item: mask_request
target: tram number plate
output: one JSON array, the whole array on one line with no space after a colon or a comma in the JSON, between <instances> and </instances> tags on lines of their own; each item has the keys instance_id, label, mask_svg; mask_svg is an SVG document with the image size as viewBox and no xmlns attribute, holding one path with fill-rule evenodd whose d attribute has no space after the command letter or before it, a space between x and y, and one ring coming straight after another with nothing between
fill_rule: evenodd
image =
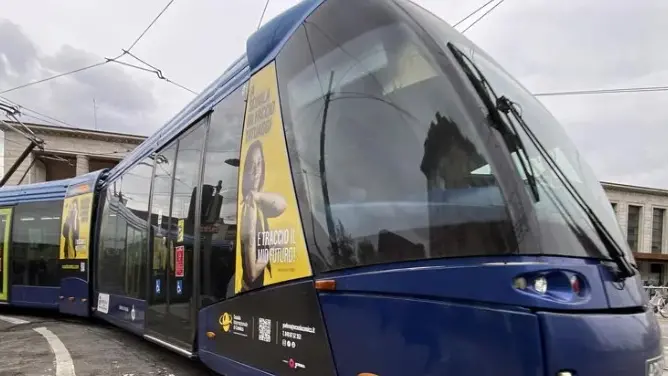
<instances>
[{"instance_id":1,"label":"tram number plate","mask_svg":"<svg viewBox=\"0 0 668 376\"><path fill-rule=\"evenodd\" d=\"M175 248L175 276L178 278L184 277L184 261L185 255L184 246L179 246Z\"/></svg>"}]
</instances>

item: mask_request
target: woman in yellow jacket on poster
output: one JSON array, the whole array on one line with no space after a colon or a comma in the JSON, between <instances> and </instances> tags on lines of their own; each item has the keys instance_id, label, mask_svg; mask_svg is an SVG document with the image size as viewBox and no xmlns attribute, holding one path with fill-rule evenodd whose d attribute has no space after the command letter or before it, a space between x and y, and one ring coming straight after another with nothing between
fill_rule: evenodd
<instances>
[{"instance_id":1,"label":"woman in yellow jacket on poster","mask_svg":"<svg viewBox=\"0 0 668 376\"><path fill-rule=\"evenodd\" d=\"M266 255L258 257L257 232L270 231L267 218L278 217L284 212L287 206L286 200L279 193L262 192L265 180L265 160L261 142L257 140L249 146L244 163L242 186L241 221L241 233L242 283L241 292L264 286L264 275L265 271L271 274L271 266Z\"/></svg>"},{"instance_id":2,"label":"woman in yellow jacket on poster","mask_svg":"<svg viewBox=\"0 0 668 376\"><path fill-rule=\"evenodd\" d=\"M62 235L64 239L63 259L76 259L77 255L76 248L76 242L79 237L79 216L78 203L76 200L72 200L71 205L66 217L63 222Z\"/></svg>"}]
</instances>

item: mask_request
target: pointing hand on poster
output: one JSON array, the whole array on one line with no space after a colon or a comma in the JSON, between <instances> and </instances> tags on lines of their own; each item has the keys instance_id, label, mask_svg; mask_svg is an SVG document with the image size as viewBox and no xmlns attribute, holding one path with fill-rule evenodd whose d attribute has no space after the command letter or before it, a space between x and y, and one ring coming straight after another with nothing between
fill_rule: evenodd
<instances>
[{"instance_id":1,"label":"pointing hand on poster","mask_svg":"<svg viewBox=\"0 0 668 376\"><path fill-rule=\"evenodd\" d=\"M284 212L287 206L286 200L278 193L266 192L250 191L249 195L251 202L258 206L265 216L270 218L279 216Z\"/></svg>"}]
</instances>

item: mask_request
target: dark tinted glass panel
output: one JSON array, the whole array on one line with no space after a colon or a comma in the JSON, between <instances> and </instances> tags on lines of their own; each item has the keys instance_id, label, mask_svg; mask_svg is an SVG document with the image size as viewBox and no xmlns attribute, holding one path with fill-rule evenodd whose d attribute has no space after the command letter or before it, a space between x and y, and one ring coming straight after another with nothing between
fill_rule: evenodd
<instances>
[{"instance_id":1,"label":"dark tinted glass panel","mask_svg":"<svg viewBox=\"0 0 668 376\"><path fill-rule=\"evenodd\" d=\"M126 229L125 240L125 274L124 289L126 295L144 299L146 294L148 245L148 213L149 197L153 167L153 162L152 158L146 158L124 174L118 181L121 189L118 193L120 205L117 212L119 220L117 226L124 225ZM122 239L119 233L118 241Z\"/></svg>"},{"instance_id":2,"label":"dark tinted glass panel","mask_svg":"<svg viewBox=\"0 0 668 376\"><path fill-rule=\"evenodd\" d=\"M151 251L151 284L150 289L151 293L149 301L152 303L165 303L167 294L166 282L167 272L169 265L171 244L168 243L168 235L170 224L169 211L170 213L171 194L173 174L176 158L176 151L177 145L175 143L158 153L155 157L155 171L153 179L153 187L151 213L152 248ZM175 222L172 226L176 226Z\"/></svg>"},{"instance_id":3,"label":"dark tinted glass panel","mask_svg":"<svg viewBox=\"0 0 668 376\"><path fill-rule=\"evenodd\" d=\"M314 229L307 237L315 269L331 269L357 265L427 258L501 254L515 250L511 227L505 203L493 173L473 173L487 162L478 135L467 119L458 94L432 53L400 11L388 2L371 0L327 1L295 34L277 59L283 117L290 134L292 167L299 190L302 216Z\"/></svg>"},{"instance_id":4,"label":"dark tinted glass panel","mask_svg":"<svg viewBox=\"0 0 668 376\"><path fill-rule=\"evenodd\" d=\"M121 295L125 295L125 237L127 225L119 211L123 198L119 196L120 182L116 181L111 184L106 191L103 199L104 201L101 217L101 227L98 251L97 270L97 281L98 287L102 292Z\"/></svg>"},{"instance_id":5,"label":"dark tinted glass panel","mask_svg":"<svg viewBox=\"0 0 668 376\"><path fill-rule=\"evenodd\" d=\"M60 281L58 275L58 262L60 242L60 229L62 209L62 200L56 201L28 203L17 205L14 210L14 218L12 224L12 243L11 247L12 271L12 284L43 286L60 286Z\"/></svg>"},{"instance_id":6,"label":"dark tinted glass panel","mask_svg":"<svg viewBox=\"0 0 668 376\"><path fill-rule=\"evenodd\" d=\"M234 294L235 249L236 232L238 165L245 104L241 87L228 96L215 107L212 115L206 148L203 184L201 235L203 240L202 247L201 281L202 285L202 304L207 305L229 297Z\"/></svg>"},{"instance_id":7,"label":"dark tinted glass panel","mask_svg":"<svg viewBox=\"0 0 668 376\"><path fill-rule=\"evenodd\" d=\"M207 118L199 122L192 131L180 139L178 146L171 210L172 231L169 236L174 247L171 252L170 273L170 311L181 319L189 320L192 301L192 294L194 278L193 267L193 256L195 235L194 228L196 191L200 169L200 161L205 139ZM181 230L183 239L179 240Z\"/></svg>"},{"instance_id":8,"label":"dark tinted glass panel","mask_svg":"<svg viewBox=\"0 0 668 376\"><path fill-rule=\"evenodd\" d=\"M5 263L9 261L8 256L8 249L10 244L5 245L6 236L5 231L7 227L11 224L11 214L7 212L2 212L4 213L0 213L0 257L3 259L0 259L0 295L6 294L9 289L9 283L5 283L5 277L7 277L7 281L10 282L9 278L11 265L9 263L5 268ZM2 296L2 300L7 300L7 295ZM2 210L10 210L12 209L2 208Z\"/></svg>"}]
</instances>

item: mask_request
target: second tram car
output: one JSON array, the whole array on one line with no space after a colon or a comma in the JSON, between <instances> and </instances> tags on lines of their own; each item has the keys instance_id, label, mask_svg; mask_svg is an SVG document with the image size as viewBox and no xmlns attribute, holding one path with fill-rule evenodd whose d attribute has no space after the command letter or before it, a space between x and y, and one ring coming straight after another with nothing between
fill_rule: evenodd
<instances>
[{"instance_id":1,"label":"second tram car","mask_svg":"<svg viewBox=\"0 0 668 376\"><path fill-rule=\"evenodd\" d=\"M2 284L0 291L0 303L20 307L49 309L78 316L89 316L91 311L90 261L91 240L89 230L95 226L94 206L95 202L95 188L104 171L98 171L74 178L35 184L3 187L0 191L0 248L0 280Z\"/></svg>"}]
</instances>

